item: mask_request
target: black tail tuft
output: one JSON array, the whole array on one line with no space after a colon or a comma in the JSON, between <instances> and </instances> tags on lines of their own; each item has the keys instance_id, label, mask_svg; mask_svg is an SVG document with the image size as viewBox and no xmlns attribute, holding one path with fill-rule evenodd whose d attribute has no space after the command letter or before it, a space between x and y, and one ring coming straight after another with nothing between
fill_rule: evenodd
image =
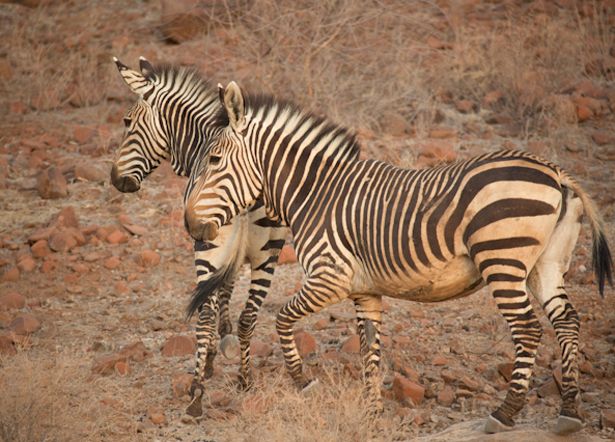
<instances>
[{"instance_id":1,"label":"black tail tuft","mask_svg":"<svg viewBox=\"0 0 615 442\"><path fill-rule=\"evenodd\" d=\"M613 262L606 238L602 232L599 232L595 235L593 243L592 262L595 274L597 278L599 290L602 297L604 297L604 293L605 281L607 281L612 288L613 284Z\"/></svg>"},{"instance_id":2,"label":"black tail tuft","mask_svg":"<svg viewBox=\"0 0 615 442\"><path fill-rule=\"evenodd\" d=\"M189 320L210 297L221 287L225 284L228 279L234 277L234 266L230 266L218 270L212 274L209 279L199 282L193 293L191 301L186 310L186 319Z\"/></svg>"}]
</instances>

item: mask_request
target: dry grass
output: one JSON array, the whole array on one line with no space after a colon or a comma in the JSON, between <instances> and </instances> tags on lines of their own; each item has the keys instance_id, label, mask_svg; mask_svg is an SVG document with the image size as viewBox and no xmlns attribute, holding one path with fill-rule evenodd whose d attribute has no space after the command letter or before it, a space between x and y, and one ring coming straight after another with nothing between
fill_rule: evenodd
<instances>
[{"instance_id":1,"label":"dry grass","mask_svg":"<svg viewBox=\"0 0 615 442\"><path fill-rule=\"evenodd\" d=\"M108 435L113 435L115 430L111 425L112 412L102 407L95 398L89 396L88 380L84 376L88 372L78 365L78 361L66 355L58 354L53 357L36 358L20 352L19 355L0 361L0 442L66 441L102 440Z\"/></svg>"}]
</instances>

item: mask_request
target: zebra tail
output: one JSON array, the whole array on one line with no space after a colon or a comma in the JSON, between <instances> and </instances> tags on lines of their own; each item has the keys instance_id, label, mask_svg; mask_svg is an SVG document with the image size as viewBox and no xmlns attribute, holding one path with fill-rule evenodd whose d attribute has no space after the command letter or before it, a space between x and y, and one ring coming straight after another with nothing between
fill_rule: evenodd
<instances>
[{"instance_id":1,"label":"zebra tail","mask_svg":"<svg viewBox=\"0 0 615 442\"><path fill-rule=\"evenodd\" d=\"M581 198L585 212L589 220L592 232L593 241L592 248L592 266L598 282L599 294L604 298L604 290L606 280L612 288L613 284L613 261L606 237L602 219L593 201L573 178L569 177L565 172L561 171L562 183L571 189Z\"/></svg>"},{"instance_id":2,"label":"zebra tail","mask_svg":"<svg viewBox=\"0 0 615 442\"><path fill-rule=\"evenodd\" d=\"M222 287L229 278L233 278L235 274L235 265L230 265L221 268L214 272L208 279L198 282L189 304L186 309L186 320L189 320L200 308L204 304Z\"/></svg>"}]
</instances>

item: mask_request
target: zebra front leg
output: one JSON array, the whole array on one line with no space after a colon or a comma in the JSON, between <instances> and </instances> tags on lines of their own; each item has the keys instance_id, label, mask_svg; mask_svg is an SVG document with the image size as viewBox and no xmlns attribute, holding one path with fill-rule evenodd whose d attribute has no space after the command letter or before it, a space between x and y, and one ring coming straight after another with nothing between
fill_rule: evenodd
<instances>
[{"instance_id":1,"label":"zebra front leg","mask_svg":"<svg viewBox=\"0 0 615 442\"><path fill-rule=\"evenodd\" d=\"M297 294L296 294L285 304L277 315L276 326L284 357L286 367L297 387L303 390L307 389L313 385L313 381L308 379L303 372L302 360L297 349L293 333L293 327L296 322L309 314L318 312L325 307L336 303L348 297L348 289L333 284L340 275L331 274L320 278L309 278Z\"/></svg>"},{"instance_id":2,"label":"zebra front leg","mask_svg":"<svg viewBox=\"0 0 615 442\"><path fill-rule=\"evenodd\" d=\"M504 275L498 272L497 276L492 275L487 277L490 291L494 297L499 310L507 321L510 328L515 349L515 358L512 375L505 401L490 415L485 426L485 432L492 433L509 430L514 426L514 418L524 406L526 401L526 396L539 342L542 334L542 329L538 320L534 313L525 289L525 279L518 281L516 275ZM515 280L514 286L510 280ZM503 284L509 287L503 288Z\"/></svg>"},{"instance_id":3,"label":"zebra front leg","mask_svg":"<svg viewBox=\"0 0 615 442\"><path fill-rule=\"evenodd\" d=\"M196 328L197 345L196 366L195 374L193 380L190 390L191 401L186 410L187 414L193 417L198 417L202 416L202 398L204 391L204 380L213 376L213 361L216 355L216 343L217 339L216 330L216 322L219 306L218 297L216 293L212 293L205 303L200 306L198 320Z\"/></svg>"},{"instance_id":4,"label":"zebra front leg","mask_svg":"<svg viewBox=\"0 0 615 442\"><path fill-rule=\"evenodd\" d=\"M360 339L361 351L363 362L363 370L367 393L368 405L367 407L368 413L373 415L382 413L384 409L381 394L381 390L380 359L381 355L380 346L380 333L382 313L382 304L380 296L371 296L363 295L361 296L353 296L357 317L357 326Z\"/></svg>"}]
</instances>

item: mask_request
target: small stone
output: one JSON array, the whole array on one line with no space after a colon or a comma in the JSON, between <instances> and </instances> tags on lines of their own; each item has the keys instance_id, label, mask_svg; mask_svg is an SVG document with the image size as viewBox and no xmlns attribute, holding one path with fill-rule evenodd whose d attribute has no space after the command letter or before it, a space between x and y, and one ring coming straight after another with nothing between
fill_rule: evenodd
<instances>
[{"instance_id":1,"label":"small stone","mask_svg":"<svg viewBox=\"0 0 615 442\"><path fill-rule=\"evenodd\" d=\"M481 383L476 380L475 380L468 376L464 376L460 378L459 382L461 386L470 391L480 391L482 386Z\"/></svg>"},{"instance_id":2,"label":"small stone","mask_svg":"<svg viewBox=\"0 0 615 442\"><path fill-rule=\"evenodd\" d=\"M44 261L41 267L41 272L44 273L50 273L54 271L56 269L57 265L56 261L50 259Z\"/></svg>"},{"instance_id":3,"label":"small stone","mask_svg":"<svg viewBox=\"0 0 615 442\"><path fill-rule=\"evenodd\" d=\"M593 140L596 144L600 146L604 145L611 144L615 145L615 137L611 132L602 130L603 131L597 131L593 132L591 136Z\"/></svg>"},{"instance_id":4,"label":"small stone","mask_svg":"<svg viewBox=\"0 0 615 442\"><path fill-rule=\"evenodd\" d=\"M90 141L95 137L97 133L97 129L92 127L84 126L75 126L73 129L73 138L76 142L80 144L84 144Z\"/></svg>"},{"instance_id":5,"label":"small stone","mask_svg":"<svg viewBox=\"0 0 615 442\"><path fill-rule=\"evenodd\" d=\"M118 229L115 229L105 238L108 243L113 244L120 244L128 242L128 237L125 233Z\"/></svg>"},{"instance_id":6,"label":"small stone","mask_svg":"<svg viewBox=\"0 0 615 442\"><path fill-rule=\"evenodd\" d=\"M0 355L12 355L16 354L16 350L14 345L14 341L8 336L0 335Z\"/></svg>"},{"instance_id":7,"label":"small stone","mask_svg":"<svg viewBox=\"0 0 615 442\"><path fill-rule=\"evenodd\" d=\"M14 266L10 266L2 275L1 281L4 282L15 282L19 280L20 276L20 272L18 268Z\"/></svg>"},{"instance_id":8,"label":"small stone","mask_svg":"<svg viewBox=\"0 0 615 442\"><path fill-rule=\"evenodd\" d=\"M425 391L424 387L417 383L412 381L401 375L395 373L393 381L393 391L396 399L401 402L409 402L415 406L420 404L423 400Z\"/></svg>"},{"instance_id":9,"label":"small stone","mask_svg":"<svg viewBox=\"0 0 615 442\"><path fill-rule=\"evenodd\" d=\"M66 197L68 194L68 185L66 179L59 169L53 166L37 174L37 189L40 196L45 199L54 199Z\"/></svg>"},{"instance_id":10,"label":"small stone","mask_svg":"<svg viewBox=\"0 0 615 442\"><path fill-rule=\"evenodd\" d=\"M463 99L456 102L455 105L458 111L462 113L467 113L474 112L477 108L477 106L473 101L465 99Z\"/></svg>"},{"instance_id":11,"label":"small stone","mask_svg":"<svg viewBox=\"0 0 615 442\"><path fill-rule=\"evenodd\" d=\"M75 168L75 177L78 179L91 182L97 182L101 183L106 181L109 176L109 171L96 164L88 163L79 163Z\"/></svg>"},{"instance_id":12,"label":"small stone","mask_svg":"<svg viewBox=\"0 0 615 442\"><path fill-rule=\"evenodd\" d=\"M20 309L25 307L25 297L19 293L15 291L10 291L0 295L0 310L16 309Z\"/></svg>"},{"instance_id":13,"label":"small stone","mask_svg":"<svg viewBox=\"0 0 615 442\"><path fill-rule=\"evenodd\" d=\"M577 118L579 122L583 122L593 117L593 113L591 109L589 107L582 105L580 105L576 107Z\"/></svg>"},{"instance_id":14,"label":"small stone","mask_svg":"<svg viewBox=\"0 0 615 442\"><path fill-rule=\"evenodd\" d=\"M293 245L285 244L282 248L278 257L278 265L297 263L297 257Z\"/></svg>"},{"instance_id":15,"label":"small stone","mask_svg":"<svg viewBox=\"0 0 615 442\"><path fill-rule=\"evenodd\" d=\"M19 260L17 265L19 269L23 272L27 273L31 272L36 269L36 261L30 256L26 256Z\"/></svg>"},{"instance_id":16,"label":"small stone","mask_svg":"<svg viewBox=\"0 0 615 442\"><path fill-rule=\"evenodd\" d=\"M209 399L212 405L219 407L227 407L232 402L232 398L228 396L228 394L222 390L212 390L209 396Z\"/></svg>"},{"instance_id":17,"label":"small stone","mask_svg":"<svg viewBox=\"0 0 615 442\"><path fill-rule=\"evenodd\" d=\"M194 375L187 373L181 373L174 375L171 381L171 384L174 397L179 398L189 394L190 389L192 382L194 378Z\"/></svg>"},{"instance_id":18,"label":"small stone","mask_svg":"<svg viewBox=\"0 0 615 442\"><path fill-rule=\"evenodd\" d=\"M15 318L10 324L9 327L15 334L20 335L25 335L33 333L37 331L41 326L40 322L37 318L30 314L25 313Z\"/></svg>"},{"instance_id":19,"label":"small stone","mask_svg":"<svg viewBox=\"0 0 615 442\"><path fill-rule=\"evenodd\" d=\"M121 349L119 353L122 357L126 357L136 362L141 362L148 358L151 354L143 342L139 340L125 346Z\"/></svg>"},{"instance_id":20,"label":"small stone","mask_svg":"<svg viewBox=\"0 0 615 442\"><path fill-rule=\"evenodd\" d=\"M130 367L127 361L117 361L114 365L114 369L115 371L118 375L123 377L130 373Z\"/></svg>"},{"instance_id":21,"label":"small stone","mask_svg":"<svg viewBox=\"0 0 615 442\"><path fill-rule=\"evenodd\" d=\"M444 366L448 365L448 359L443 356L439 355L440 356L435 356L432 360L432 364L436 366Z\"/></svg>"},{"instance_id":22,"label":"small stone","mask_svg":"<svg viewBox=\"0 0 615 442\"><path fill-rule=\"evenodd\" d=\"M537 389L537 395L541 398L545 398L551 396L558 396L560 393L557 384L554 379L550 379L545 382L539 387Z\"/></svg>"},{"instance_id":23,"label":"small stone","mask_svg":"<svg viewBox=\"0 0 615 442\"><path fill-rule=\"evenodd\" d=\"M454 402L455 398L455 393L452 387L445 385L443 389L438 393L437 397L437 401L440 405L448 407L449 406Z\"/></svg>"},{"instance_id":24,"label":"small stone","mask_svg":"<svg viewBox=\"0 0 615 442\"><path fill-rule=\"evenodd\" d=\"M360 353L360 338L358 334L353 334L347 339L341 347L340 350L341 352L350 353Z\"/></svg>"},{"instance_id":25,"label":"small stone","mask_svg":"<svg viewBox=\"0 0 615 442\"><path fill-rule=\"evenodd\" d=\"M150 407L147 412L148 417L151 422L156 425L162 425L166 423L166 417L164 413L164 410L160 407Z\"/></svg>"},{"instance_id":26,"label":"small stone","mask_svg":"<svg viewBox=\"0 0 615 442\"><path fill-rule=\"evenodd\" d=\"M44 239L43 239L36 241L31 247L31 251L32 255L36 258L42 258L51 254L51 251L48 245L48 241Z\"/></svg>"},{"instance_id":27,"label":"small stone","mask_svg":"<svg viewBox=\"0 0 615 442\"><path fill-rule=\"evenodd\" d=\"M184 356L189 355L194 355L196 348L194 341L190 338L186 336L180 335L176 335L168 338L163 345L161 352L163 356L168 357Z\"/></svg>"},{"instance_id":28,"label":"small stone","mask_svg":"<svg viewBox=\"0 0 615 442\"><path fill-rule=\"evenodd\" d=\"M75 228L77 229L80 227L79 220L74 207L70 206L66 206L57 214L55 219L52 224L57 227Z\"/></svg>"},{"instance_id":29,"label":"small stone","mask_svg":"<svg viewBox=\"0 0 615 442\"><path fill-rule=\"evenodd\" d=\"M48 243L50 249L56 252L61 253L65 253L72 249L78 245L77 239L71 230L67 229L63 229L54 231L49 238Z\"/></svg>"},{"instance_id":30,"label":"small stone","mask_svg":"<svg viewBox=\"0 0 615 442\"><path fill-rule=\"evenodd\" d=\"M483 97L482 104L485 107L491 107L500 102L503 101L504 95L502 91L498 90L493 90L489 92Z\"/></svg>"},{"instance_id":31,"label":"small stone","mask_svg":"<svg viewBox=\"0 0 615 442\"><path fill-rule=\"evenodd\" d=\"M297 331L294 335L298 351L301 357L305 357L312 353L315 353L317 350L317 343L314 337L310 334L306 332L302 331Z\"/></svg>"},{"instance_id":32,"label":"small stone","mask_svg":"<svg viewBox=\"0 0 615 442\"><path fill-rule=\"evenodd\" d=\"M104 267L110 270L116 269L117 268L121 265L121 261L119 257L115 256L111 256L104 261Z\"/></svg>"},{"instance_id":33,"label":"small stone","mask_svg":"<svg viewBox=\"0 0 615 442\"><path fill-rule=\"evenodd\" d=\"M323 318L314 323L313 328L316 330L323 330L328 328L330 324L330 321L327 319Z\"/></svg>"},{"instance_id":34,"label":"small stone","mask_svg":"<svg viewBox=\"0 0 615 442\"><path fill-rule=\"evenodd\" d=\"M503 377L506 382L508 382L511 380L512 376L513 367L513 363L500 363L502 364L498 364L497 369L499 374Z\"/></svg>"},{"instance_id":35,"label":"small stone","mask_svg":"<svg viewBox=\"0 0 615 442\"><path fill-rule=\"evenodd\" d=\"M250 351L251 355L258 357L266 357L270 356L273 352L273 347L269 344L263 342L257 339L252 339L250 346Z\"/></svg>"},{"instance_id":36,"label":"small stone","mask_svg":"<svg viewBox=\"0 0 615 442\"><path fill-rule=\"evenodd\" d=\"M602 430L603 429L615 429L615 409L603 409L601 412L601 417L600 422Z\"/></svg>"},{"instance_id":37,"label":"small stone","mask_svg":"<svg viewBox=\"0 0 615 442\"><path fill-rule=\"evenodd\" d=\"M147 267L152 267L156 266L160 263L161 259L160 255L156 252L152 250L143 250L139 256L139 262L142 266Z\"/></svg>"}]
</instances>

